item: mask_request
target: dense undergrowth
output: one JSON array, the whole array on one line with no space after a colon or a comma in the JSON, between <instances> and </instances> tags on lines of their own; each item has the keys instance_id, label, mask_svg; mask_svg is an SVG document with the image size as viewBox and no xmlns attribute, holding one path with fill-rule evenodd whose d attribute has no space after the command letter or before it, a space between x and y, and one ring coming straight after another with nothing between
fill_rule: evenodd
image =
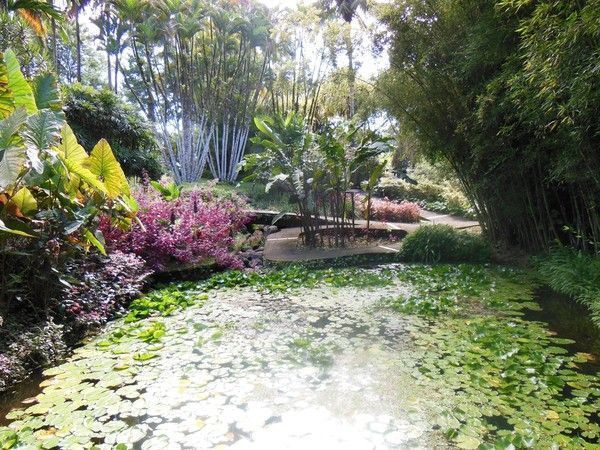
<instances>
[{"instance_id":1,"label":"dense undergrowth","mask_svg":"<svg viewBox=\"0 0 600 450\"><path fill-rule=\"evenodd\" d=\"M600 257L566 248L552 250L547 256L536 259L537 268L544 281L556 291L569 296L589 308L593 322L600 328Z\"/></svg>"}]
</instances>

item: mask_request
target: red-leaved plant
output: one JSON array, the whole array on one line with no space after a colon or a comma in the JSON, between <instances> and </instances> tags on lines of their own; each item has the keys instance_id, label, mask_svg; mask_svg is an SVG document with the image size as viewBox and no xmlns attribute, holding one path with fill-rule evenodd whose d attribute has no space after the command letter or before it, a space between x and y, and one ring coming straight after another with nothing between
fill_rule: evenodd
<instances>
[{"instance_id":1,"label":"red-leaved plant","mask_svg":"<svg viewBox=\"0 0 600 450\"><path fill-rule=\"evenodd\" d=\"M234 235L247 224L250 218L246 211L247 202L240 196L232 195L227 198L216 198L209 190L193 189L174 201L165 201L156 191L139 191L134 194L139 204L138 218L142 225L135 223L130 230L124 231L113 225L108 218L103 218L100 227L110 249L134 253L143 258L152 269L161 270L173 263L196 263L211 259L221 267L242 268L242 263L239 257L232 253L231 248L234 242Z\"/></svg>"},{"instance_id":2,"label":"red-leaved plant","mask_svg":"<svg viewBox=\"0 0 600 450\"><path fill-rule=\"evenodd\" d=\"M371 219L387 222L397 222L410 223L419 222L421 215L421 209L418 204L411 202L404 201L400 203L384 199L372 199L370 211ZM367 207L366 197L360 195L357 199L357 209L362 217L366 219Z\"/></svg>"}]
</instances>

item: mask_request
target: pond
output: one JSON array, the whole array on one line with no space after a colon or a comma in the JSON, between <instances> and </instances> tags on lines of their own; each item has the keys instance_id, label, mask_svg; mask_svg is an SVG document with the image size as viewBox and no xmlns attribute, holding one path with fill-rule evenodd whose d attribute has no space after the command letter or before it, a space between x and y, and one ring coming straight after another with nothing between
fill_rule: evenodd
<instances>
[{"instance_id":1,"label":"pond","mask_svg":"<svg viewBox=\"0 0 600 450\"><path fill-rule=\"evenodd\" d=\"M81 347L64 364L46 371L41 379L22 388L0 432L0 448L84 448L153 449L214 448L251 449L483 448L596 448L599 434L600 386L593 336L582 344L552 332L541 306L548 293L539 289L529 273L509 268L474 266L431 266L387 264L369 268L314 269L293 265L266 273L227 272L203 282L170 284L133 303L130 313Z\"/></svg>"}]
</instances>

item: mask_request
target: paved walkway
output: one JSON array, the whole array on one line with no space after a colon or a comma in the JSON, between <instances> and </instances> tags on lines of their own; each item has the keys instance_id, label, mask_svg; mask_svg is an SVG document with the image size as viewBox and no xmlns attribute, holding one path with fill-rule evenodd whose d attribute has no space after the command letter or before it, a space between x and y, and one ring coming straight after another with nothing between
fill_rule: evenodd
<instances>
[{"instance_id":1,"label":"paved walkway","mask_svg":"<svg viewBox=\"0 0 600 450\"><path fill-rule=\"evenodd\" d=\"M268 237L265 245L264 258L269 261L281 262L304 261L335 258L367 254L375 254L396 253L400 251L401 243L381 245L377 243L370 247L346 248L322 248L306 249L298 246L298 238L303 229L297 227L285 228L278 232L272 234ZM450 215L439 214L423 210L422 214L423 220L419 223L396 223L371 221L371 229L400 229L411 233L423 224L446 224L458 229L467 229L479 226L478 222ZM357 220L356 224L361 227L366 227L366 220ZM261 214L276 213L261 210Z\"/></svg>"}]
</instances>

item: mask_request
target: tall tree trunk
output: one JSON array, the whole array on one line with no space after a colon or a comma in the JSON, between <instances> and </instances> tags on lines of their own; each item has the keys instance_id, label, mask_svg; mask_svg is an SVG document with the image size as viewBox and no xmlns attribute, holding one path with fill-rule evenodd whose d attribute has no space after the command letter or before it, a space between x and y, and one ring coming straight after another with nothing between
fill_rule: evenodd
<instances>
[{"instance_id":1,"label":"tall tree trunk","mask_svg":"<svg viewBox=\"0 0 600 450\"><path fill-rule=\"evenodd\" d=\"M80 11L78 7L75 14L76 43L77 65L77 81L80 82L82 81L81 52L81 43L80 26L79 15Z\"/></svg>"},{"instance_id":2,"label":"tall tree trunk","mask_svg":"<svg viewBox=\"0 0 600 450\"><path fill-rule=\"evenodd\" d=\"M114 83L114 91L116 95L118 92L118 82L119 62L120 64L119 58L119 54L115 55L114 77L113 81Z\"/></svg>"},{"instance_id":3,"label":"tall tree trunk","mask_svg":"<svg viewBox=\"0 0 600 450\"><path fill-rule=\"evenodd\" d=\"M56 72L58 78L60 74L59 71L58 63L57 40L57 30L56 21L53 17L51 20L52 38L52 56L54 69ZM54 5L54 1L50 0L50 5L52 6Z\"/></svg>"},{"instance_id":4,"label":"tall tree trunk","mask_svg":"<svg viewBox=\"0 0 600 450\"><path fill-rule=\"evenodd\" d=\"M112 90L113 89L112 82L112 69L110 55L110 54L107 48L106 52L107 62L108 87Z\"/></svg>"},{"instance_id":5,"label":"tall tree trunk","mask_svg":"<svg viewBox=\"0 0 600 450\"><path fill-rule=\"evenodd\" d=\"M355 112L355 83L356 79L354 65L354 50L352 40L351 30L350 28L347 44L348 68L348 83L349 87L348 104L348 119L350 119L354 116Z\"/></svg>"}]
</instances>

